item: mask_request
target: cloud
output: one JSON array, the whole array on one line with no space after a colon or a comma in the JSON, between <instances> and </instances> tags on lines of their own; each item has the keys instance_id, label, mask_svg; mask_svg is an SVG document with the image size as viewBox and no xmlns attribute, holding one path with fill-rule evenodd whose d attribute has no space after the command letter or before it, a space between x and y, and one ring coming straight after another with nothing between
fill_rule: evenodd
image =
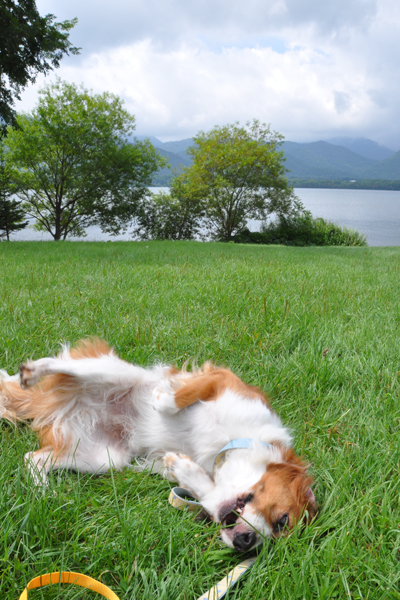
<instances>
[{"instance_id":1,"label":"cloud","mask_svg":"<svg viewBox=\"0 0 400 600\"><path fill-rule=\"evenodd\" d=\"M228 48L217 54L207 49L185 44L169 51L162 51L148 40L110 51L94 54L84 62L77 73L73 69L61 68L63 77L75 80L78 74L86 85L97 91L104 89L113 90L124 97L128 108L137 116L139 132L162 136L176 135L188 137L199 129L237 120L244 121L254 117L270 123L278 130L303 135L321 129L328 120L337 119L337 113L350 108L348 91L336 91L340 87L344 89L352 88L352 94L357 98L359 107L366 102L373 103L370 97L357 83L357 74L348 69L347 78L343 78L342 65L329 65L331 59L322 53L306 49L294 49L281 54L269 48ZM361 118L360 111L356 108L350 111L353 122ZM336 94L334 102L331 94Z\"/></svg>"},{"instance_id":2,"label":"cloud","mask_svg":"<svg viewBox=\"0 0 400 600\"><path fill-rule=\"evenodd\" d=\"M352 103L350 95L347 93L334 90L333 89L334 103L335 109L338 114L341 114L345 112L350 108Z\"/></svg>"},{"instance_id":3,"label":"cloud","mask_svg":"<svg viewBox=\"0 0 400 600\"><path fill-rule=\"evenodd\" d=\"M64 58L57 73L62 78L84 84L97 92L108 90L124 97L127 108L137 116L137 131L165 139L177 139L194 135L200 129L209 129L212 125L258 118L295 141L308 141L336 135L365 136L397 148L400 144L400 127L397 123L400 101L397 59L400 40L400 3L396 0L337 0L333 3L316 0L215 0L192 2L181 0L114 0L113 4L107 0L63 1L37 0L40 13L54 12L60 20L78 16L79 22L71 37L73 43L82 47L81 57ZM31 109L36 97L36 88L31 88L24 94L22 106Z\"/></svg>"},{"instance_id":4,"label":"cloud","mask_svg":"<svg viewBox=\"0 0 400 600\"><path fill-rule=\"evenodd\" d=\"M79 24L74 33L74 41L89 52L150 39L157 46L164 49L170 49L180 45L184 41L199 39L205 40L211 44L236 45L244 39L254 38L258 39L291 31L291 37L310 28L317 37L336 36L345 30L369 26L377 12L377 0L336 0L332 2L322 2L318 0L249 0L210 0L191 2L184 0L115 0L111 2L107 0L70 0L66 1L38 0L37 4L41 13L55 13L60 20L78 16Z\"/></svg>"}]
</instances>

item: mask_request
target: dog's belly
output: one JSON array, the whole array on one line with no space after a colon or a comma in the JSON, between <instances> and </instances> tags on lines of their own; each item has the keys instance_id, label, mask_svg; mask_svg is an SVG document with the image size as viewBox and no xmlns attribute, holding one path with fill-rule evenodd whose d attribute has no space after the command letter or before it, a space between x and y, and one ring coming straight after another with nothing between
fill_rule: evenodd
<instances>
[{"instance_id":1,"label":"dog's belly","mask_svg":"<svg viewBox=\"0 0 400 600\"><path fill-rule=\"evenodd\" d=\"M261 400L249 399L228 390L215 401L198 402L181 410L174 415L164 414L154 410L151 395L146 399L132 424L130 435L130 445L133 456L144 455L158 459L167 452L185 453L212 475L215 455L230 441L237 438L248 438L259 439L265 442L278 441L289 447L291 443L291 436L283 426L278 416Z\"/></svg>"}]
</instances>

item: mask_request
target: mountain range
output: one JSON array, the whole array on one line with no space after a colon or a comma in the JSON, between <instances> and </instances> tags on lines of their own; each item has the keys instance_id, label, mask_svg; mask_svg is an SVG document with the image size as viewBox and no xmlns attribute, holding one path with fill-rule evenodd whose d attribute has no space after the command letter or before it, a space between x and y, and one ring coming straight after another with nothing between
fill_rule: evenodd
<instances>
[{"instance_id":1,"label":"mountain range","mask_svg":"<svg viewBox=\"0 0 400 600\"><path fill-rule=\"evenodd\" d=\"M308 143L301 143L285 141L282 146L284 153L288 179L305 180L338 180L342 181L359 180L383 180L400 181L400 151L396 152L371 140L364 138L347 138L343 137ZM148 137L160 154L168 159L170 167L158 171L153 181L153 185L169 185L173 169L179 171L182 167L191 165L191 157L185 152L193 143L192 138L177 141L163 142L154 137ZM146 136L137 136L139 140Z\"/></svg>"}]
</instances>

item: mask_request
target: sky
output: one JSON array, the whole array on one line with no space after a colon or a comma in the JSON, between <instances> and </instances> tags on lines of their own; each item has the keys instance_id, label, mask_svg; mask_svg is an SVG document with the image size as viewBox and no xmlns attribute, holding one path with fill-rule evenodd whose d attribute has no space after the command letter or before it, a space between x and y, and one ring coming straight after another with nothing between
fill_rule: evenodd
<instances>
[{"instance_id":1,"label":"sky","mask_svg":"<svg viewBox=\"0 0 400 600\"><path fill-rule=\"evenodd\" d=\"M400 150L400 88L399 65L400 37L400 0L83 0L36 0L40 14L52 13L60 20L78 18L78 23L70 34L71 43L82 48L80 55L64 58L59 69L45 78L41 76L24 91L16 110L31 110L37 102L39 88L56 77L84 85L95 92L110 91L123 98L126 107L136 118L136 132L141 135L152 135L164 141L185 139L216 125L259 119L292 141L309 142L341 136L369 138L394 150Z\"/></svg>"}]
</instances>

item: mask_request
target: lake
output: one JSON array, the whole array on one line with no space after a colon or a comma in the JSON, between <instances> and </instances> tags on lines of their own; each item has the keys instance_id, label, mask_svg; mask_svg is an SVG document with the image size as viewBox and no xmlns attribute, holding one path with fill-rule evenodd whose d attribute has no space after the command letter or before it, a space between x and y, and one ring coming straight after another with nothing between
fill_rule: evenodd
<instances>
[{"instance_id":1,"label":"lake","mask_svg":"<svg viewBox=\"0 0 400 600\"><path fill-rule=\"evenodd\" d=\"M362 190L332 189L298 188L296 192L306 208L316 217L322 217L344 226L356 229L365 234L370 246L400 246L400 191ZM117 236L111 236L102 233L98 227L89 227L87 231L86 241L127 240L133 239L129 233ZM48 240L52 239L49 234L36 232L28 228L12 236L12 240ZM259 222L249 221L250 229L256 230L259 226ZM155 192L161 188L150 188Z\"/></svg>"},{"instance_id":2,"label":"lake","mask_svg":"<svg viewBox=\"0 0 400 600\"><path fill-rule=\"evenodd\" d=\"M400 191L366 190L331 189L302 189L296 189L296 193L300 198L305 206L316 217L322 217L344 226L356 229L366 235L369 246L400 246Z\"/></svg>"}]
</instances>

